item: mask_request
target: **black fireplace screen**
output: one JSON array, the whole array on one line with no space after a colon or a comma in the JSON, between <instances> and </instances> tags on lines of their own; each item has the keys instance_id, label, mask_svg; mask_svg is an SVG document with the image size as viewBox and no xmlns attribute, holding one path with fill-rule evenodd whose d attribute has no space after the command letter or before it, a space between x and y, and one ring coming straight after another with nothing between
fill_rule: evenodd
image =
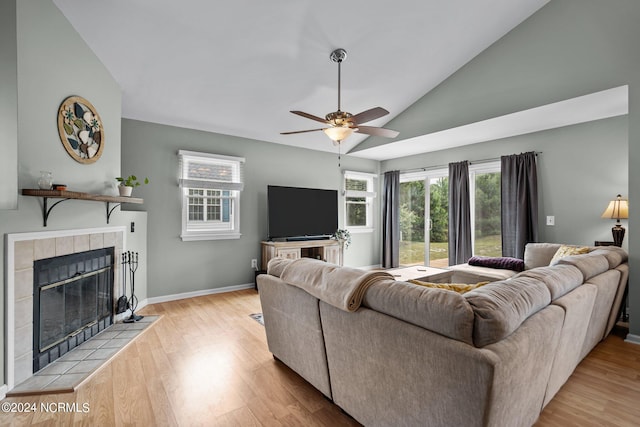
<instances>
[{"instance_id":1,"label":"black fireplace screen","mask_svg":"<svg viewBox=\"0 0 640 427\"><path fill-rule=\"evenodd\" d=\"M112 297L114 248L101 249L41 260L34 262L34 338L33 342L34 362L34 373L56 359L113 323L113 301Z\"/></svg>"}]
</instances>

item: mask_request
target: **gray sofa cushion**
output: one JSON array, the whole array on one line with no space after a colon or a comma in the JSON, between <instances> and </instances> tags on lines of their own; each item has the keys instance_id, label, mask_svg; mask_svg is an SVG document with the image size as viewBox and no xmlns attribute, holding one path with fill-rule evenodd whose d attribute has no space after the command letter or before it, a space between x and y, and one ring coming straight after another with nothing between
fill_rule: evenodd
<instances>
[{"instance_id":1,"label":"gray sofa cushion","mask_svg":"<svg viewBox=\"0 0 640 427\"><path fill-rule=\"evenodd\" d=\"M550 292L552 301L556 300L583 283L583 275L579 269L572 265L557 265L549 267L539 267L520 273L515 277L530 277L542 281L546 285Z\"/></svg>"},{"instance_id":2,"label":"gray sofa cushion","mask_svg":"<svg viewBox=\"0 0 640 427\"><path fill-rule=\"evenodd\" d=\"M455 292L441 289L429 288L408 283L389 280L382 280L370 286L364 296L362 305L377 311L437 333L469 344L473 344L472 336L474 317L473 311L463 296Z\"/></svg>"},{"instance_id":3,"label":"gray sofa cushion","mask_svg":"<svg viewBox=\"0 0 640 427\"><path fill-rule=\"evenodd\" d=\"M538 267L548 266L551 260L561 245L556 243L528 243L525 247L524 261L526 270Z\"/></svg>"},{"instance_id":4,"label":"gray sofa cushion","mask_svg":"<svg viewBox=\"0 0 640 427\"><path fill-rule=\"evenodd\" d=\"M499 269L487 267L476 266L472 266L466 263L452 266L451 265L448 269L454 272L450 279L452 283L464 283L471 284L483 281L490 281L490 282L508 279L517 273L511 270Z\"/></svg>"},{"instance_id":5,"label":"gray sofa cushion","mask_svg":"<svg viewBox=\"0 0 640 427\"><path fill-rule=\"evenodd\" d=\"M591 284L597 287L597 295L590 319L586 337L583 345L581 358L584 358L593 348L599 342L605 337L607 326L619 285L622 272L616 269L612 269L589 279L586 283Z\"/></svg>"},{"instance_id":6,"label":"gray sofa cushion","mask_svg":"<svg viewBox=\"0 0 640 427\"><path fill-rule=\"evenodd\" d=\"M612 246L607 247L598 247L589 254L603 255L608 260L610 269L616 268L619 265L627 261L628 259L628 254L622 249L618 247Z\"/></svg>"},{"instance_id":7,"label":"gray sofa cushion","mask_svg":"<svg viewBox=\"0 0 640 427\"><path fill-rule=\"evenodd\" d=\"M586 281L593 277L606 271L609 269L609 261L603 255L588 253L589 254L573 255L562 258L557 261L557 265L572 265L578 268L582 272L584 281Z\"/></svg>"},{"instance_id":8,"label":"gray sofa cushion","mask_svg":"<svg viewBox=\"0 0 640 427\"><path fill-rule=\"evenodd\" d=\"M325 345L317 299L302 290L292 286L288 285L278 278L263 274L257 278L268 346L271 353L298 373L326 396L331 398L331 388L327 363Z\"/></svg>"},{"instance_id":9,"label":"gray sofa cushion","mask_svg":"<svg viewBox=\"0 0 640 427\"><path fill-rule=\"evenodd\" d=\"M528 277L520 277L504 281L491 283L463 295L472 307L474 314L473 342L476 347L482 347L496 342L508 336L514 331L529 317L548 305L551 300L551 294L544 283L536 279Z\"/></svg>"}]
</instances>

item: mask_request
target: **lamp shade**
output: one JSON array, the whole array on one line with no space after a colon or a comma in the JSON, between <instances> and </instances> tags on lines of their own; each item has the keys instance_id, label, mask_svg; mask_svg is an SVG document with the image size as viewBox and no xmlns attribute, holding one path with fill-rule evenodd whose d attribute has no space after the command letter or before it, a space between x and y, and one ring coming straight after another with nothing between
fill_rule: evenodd
<instances>
[{"instance_id":1,"label":"lamp shade","mask_svg":"<svg viewBox=\"0 0 640 427\"><path fill-rule=\"evenodd\" d=\"M616 199L609 202L609 204L604 212L601 217L603 218L620 220L619 219L628 219L628 202L626 199L622 199L622 195L618 195Z\"/></svg>"},{"instance_id":2,"label":"lamp shade","mask_svg":"<svg viewBox=\"0 0 640 427\"><path fill-rule=\"evenodd\" d=\"M353 133L355 129L348 127L337 126L323 129L324 133L331 139L338 142L343 140L347 138Z\"/></svg>"}]
</instances>

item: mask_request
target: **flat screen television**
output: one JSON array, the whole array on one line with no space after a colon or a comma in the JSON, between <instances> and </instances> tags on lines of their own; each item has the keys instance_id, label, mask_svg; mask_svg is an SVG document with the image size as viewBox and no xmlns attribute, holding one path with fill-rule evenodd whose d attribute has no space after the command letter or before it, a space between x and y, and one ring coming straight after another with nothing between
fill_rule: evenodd
<instances>
[{"instance_id":1,"label":"flat screen television","mask_svg":"<svg viewBox=\"0 0 640 427\"><path fill-rule=\"evenodd\" d=\"M300 240L326 238L333 234L338 227L338 195L337 190L332 190L290 187L269 185L267 190L268 208L268 236L270 240L277 239Z\"/></svg>"}]
</instances>

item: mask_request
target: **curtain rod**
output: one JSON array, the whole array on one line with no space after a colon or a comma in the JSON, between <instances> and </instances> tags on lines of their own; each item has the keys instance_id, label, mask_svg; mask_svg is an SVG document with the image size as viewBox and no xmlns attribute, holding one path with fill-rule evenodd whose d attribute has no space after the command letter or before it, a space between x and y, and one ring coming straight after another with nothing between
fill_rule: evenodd
<instances>
[{"instance_id":1,"label":"curtain rod","mask_svg":"<svg viewBox=\"0 0 640 427\"><path fill-rule=\"evenodd\" d=\"M399 171L402 173L409 173L414 172L435 170L440 169L447 168L448 164L440 165L425 167L409 169ZM496 158L482 159L470 161L469 162L470 165L487 163L502 160L498 157ZM536 156L543 153L542 151L534 151Z\"/></svg>"}]
</instances>

